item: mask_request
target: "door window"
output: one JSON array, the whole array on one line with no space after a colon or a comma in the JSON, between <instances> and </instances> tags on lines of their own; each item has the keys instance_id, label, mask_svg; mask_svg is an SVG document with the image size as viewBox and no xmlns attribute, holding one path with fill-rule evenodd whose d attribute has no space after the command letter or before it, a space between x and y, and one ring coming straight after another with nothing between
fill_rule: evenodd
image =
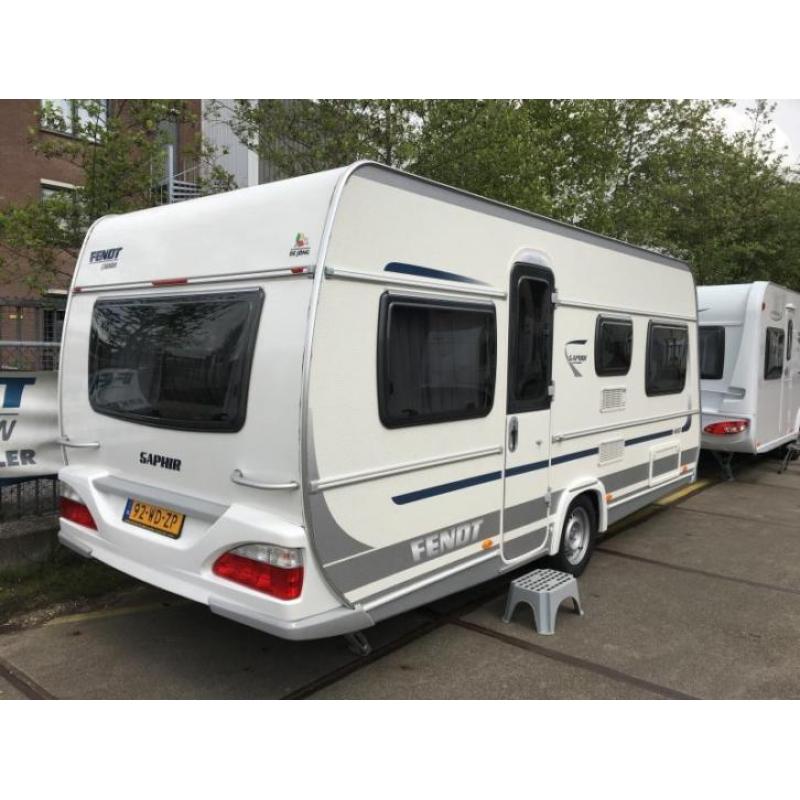
<instances>
[{"instance_id":1,"label":"door window","mask_svg":"<svg viewBox=\"0 0 800 800\"><path fill-rule=\"evenodd\" d=\"M535 410L549 407L552 360L552 298L553 286L552 275L549 271L524 265L517 265L512 275L509 354L508 414L512 414Z\"/></svg>"},{"instance_id":2,"label":"door window","mask_svg":"<svg viewBox=\"0 0 800 800\"><path fill-rule=\"evenodd\" d=\"M783 371L784 345L784 339L785 335L783 329L774 327L768 327L766 331L765 364L764 376L765 380L772 380L781 378Z\"/></svg>"}]
</instances>

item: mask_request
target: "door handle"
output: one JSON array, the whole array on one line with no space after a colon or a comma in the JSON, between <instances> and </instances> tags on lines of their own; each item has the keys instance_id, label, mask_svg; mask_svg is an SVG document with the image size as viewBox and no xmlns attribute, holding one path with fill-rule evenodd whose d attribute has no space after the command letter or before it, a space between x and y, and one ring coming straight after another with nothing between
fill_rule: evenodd
<instances>
[{"instance_id":1,"label":"door handle","mask_svg":"<svg viewBox=\"0 0 800 800\"><path fill-rule=\"evenodd\" d=\"M514 416L509 419L508 430L508 450L513 453L516 450L518 442L518 420L516 416Z\"/></svg>"}]
</instances>

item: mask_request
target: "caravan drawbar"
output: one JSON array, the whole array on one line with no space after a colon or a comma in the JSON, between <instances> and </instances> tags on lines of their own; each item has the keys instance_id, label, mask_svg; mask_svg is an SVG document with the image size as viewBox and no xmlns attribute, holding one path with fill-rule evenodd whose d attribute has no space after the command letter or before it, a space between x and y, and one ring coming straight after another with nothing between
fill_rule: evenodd
<instances>
[{"instance_id":1,"label":"caravan drawbar","mask_svg":"<svg viewBox=\"0 0 800 800\"><path fill-rule=\"evenodd\" d=\"M361 162L349 167L99 220L88 233L77 265L67 307L59 386L60 433L67 466L62 469L61 542L151 584L208 605L214 612L287 639L315 638L360 631L385 618L547 556L561 569L580 575L606 526L694 479L700 438L696 300L693 277L686 263L374 163Z\"/></svg>"}]
</instances>

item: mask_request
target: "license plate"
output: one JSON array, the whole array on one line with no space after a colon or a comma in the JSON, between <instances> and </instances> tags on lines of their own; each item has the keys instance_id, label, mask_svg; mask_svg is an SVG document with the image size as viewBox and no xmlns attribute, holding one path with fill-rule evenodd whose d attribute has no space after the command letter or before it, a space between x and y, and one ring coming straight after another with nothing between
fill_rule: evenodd
<instances>
[{"instance_id":1,"label":"license plate","mask_svg":"<svg viewBox=\"0 0 800 800\"><path fill-rule=\"evenodd\" d=\"M133 498L128 498L123 514L123 520L131 524L177 539L181 534L186 515L165 508L140 501Z\"/></svg>"}]
</instances>

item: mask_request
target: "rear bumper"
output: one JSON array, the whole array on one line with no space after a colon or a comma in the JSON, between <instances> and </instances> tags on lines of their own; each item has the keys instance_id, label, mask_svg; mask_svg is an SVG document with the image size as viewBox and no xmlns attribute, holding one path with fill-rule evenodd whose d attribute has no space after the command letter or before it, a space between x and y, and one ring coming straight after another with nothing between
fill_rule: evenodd
<instances>
[{"instance_id":1,"label":"rear bumper","mask_svg":"<svg viewBox=\"0 0 800 800\"><path fill-rule=\"evenodd\" d=\"M703 413L701 419L701 448L705 450L756 454L756 445L754 440L753 421L752 414L733 414ZM710 424L735 419L748 419L750 424L747 429L738 434L712 435L705 433L705 427Z\"/></svg>"},{"instance_id":2,"label":"rear bumper","mask_svg":"<svg viewBox=\"0 0 800 800\"><path fill-rule=\"evenodd\" d=\"M87 542L85 535L72 524L62 519L58 539L61 544L86 558L94 558L150 584L207 605L213 613L287 640L308 640L342 635L365 629L375 625L374 620L360 608L337 607L321 613L295 619L282 619L226 597L211 592L203 598L198 597L196 592L176 588L174 581L160 580L157 573L140 565L136 565L100 546Z\"/></svg>"},{"instance_id":3,"label":"rear bumper","mask_svg":"<svg viewBox=\"0 0 800 800\"><path fill-rule=\"evenodd\" d=\"M374 621L361 609L350 607L331 591L313 555L303 526L261 507L240 502L226 506L213 505L206 500L120 479L87 467L70 466L61 470L60 479L74 491L88 507L98 527L94 530L61 518L59 539L66 546L87 557L91 557L149 584L210 607L213 612L277 636L289 639L313 639L348 633L372 626ZM220 577L213 572L213 565L221 554L248 543L264 543L303 550L304 577L301 595L296 599L282 600ZM175 540L133 525L123 520L125 503L130 495L186 514L182 532Z\"/></svg>"}]
</instances>

